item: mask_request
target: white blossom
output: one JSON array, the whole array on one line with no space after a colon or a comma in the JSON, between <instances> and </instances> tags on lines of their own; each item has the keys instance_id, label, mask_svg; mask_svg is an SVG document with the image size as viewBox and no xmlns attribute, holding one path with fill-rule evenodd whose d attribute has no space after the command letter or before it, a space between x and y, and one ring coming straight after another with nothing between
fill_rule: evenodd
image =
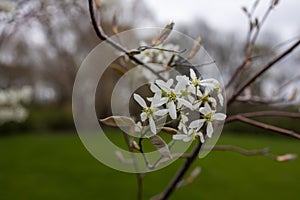
<instances>
[{"instance_id":1,"label":"white blossom","mask_svg":"<svg viewBox=\"0 0 300 200\"><path fill-rule=\"evenodd\" d=\"M210 108L209 104L206 103L205 106L200 108L199 110L202 115L203 113L203 117L206 123L207 127L206 131L209 138L211 138L213 133L213 127L212 122L215 121L221 121L226 119L226 115L222 113L218 113Z\"/></svg>"},{"instance_id":2,"label":"white blossom","mask_svg":"<svg viewBox=\"0 0 300 200\"><path fill-rule=\"evenodd\" d=\"M181 97L181 93L182 87L177 87L178 85L178 83L174 90L172 87L173 83L173 79L171 79L166 82L165 82L161 80L157 80L156 83L166 95L168 99L167 103L167 107L169 111L170 117L173 119L177 119L177 108L179 108L183 105L187 107L192 109L192 104Z\"/></svg>"},{"instance_id":3,"label":"white blossom","mask_svg":"<svg viewBox=\"0 0 300 200\"><path fill-rule=\"evenodd\" d=\"M20 89L12 89L0 90L0 124L11 121L20 122L24 121L27 118L28 114L27 110L25 109L24 104L27 104L31 102L33 90L30 86L24 86Z\"/></svg>"},{"instance_id":4,"label":"white blossom","mask_svg":"<svg viewBox=\"0 0 300 200\"><path fill-rule=\"evenodd\" d=\"M195 140L196 136L199 136L201 143L204 143L205 142L203 133L201 131L197 131L194 129L190 129L187 134L178 134L173 136L173 139L176 140L181 140L185 142L189 142L193 140Z\"/></svg>"},{"instance_id":5,"label":"white blossom","mask_svg":"<svg viewBox=\"0 0 300 200\"><path fill-rule=\"evenodd\" d=\"M201 77L197 77L194 70L190 69L190 77L183 75L176 76L176 83L174 83L174 79L168 79L167 81L157 80L151 83L150 88L154 95L153 97L147 98L151 103L151 107L147 107L146 103L139 95L135 95L135 99L144 109L141 115L141 119L144 123L148 118L151 131L156 134L155 116L162 116L168 114L167 118L168 116L173 120L178 120L177 129L182 132L173 136L173 140L180 140L187 142L193 140L198 136L203 144L206 137L211 138L213 134L213 122L223 120L227 117L222 113L216 113L218 105L223 106L224 99L221 93L220 84L216 79L202 79ZM190 120L188 116L189 112L198 113L199 119L194 120L189 123ZM158 110L159 105L167 108L165 109ZM204 136L203 131L204 124L206 129ZM181 113L178 117L177 113ZM218 98L218 103L216 99L216 98Z\"/></svg>"},{"instance_id":6,"label":"white blossom","mask_svg":"<svg viewBox=\"0 0 300 200\"><path fill-rule=\"evenodd\" d=\"M138 94L134 94L134 98L139 104L143 109L142 113L140 115L142 123L148 119L149 121L150 128L151 132L155 134L157 133L156 126L155 122L156 116L162 116L167 114L169 110L165 109L159 109L160 106L166 103L165 102L165 101L161 99L161 95L158 93L156 93L153 98L151 104L149 108L143 98L139 95Z\"/></svg>"},{"instance_id":7,"label":"white blossom","mask_svg":"<svg viewBox=\"0 0 300 200\"><path fill-rule=\"evenodd\" d=\"M182 112L181 115L180 119L181 118L178 125L178 130L182 130L186 135L188 131L187 128L187 123L189 120L186 114Z\"/></svg>"},{"instance_id":8,"label":"white blossom","mask_svg":"<svg viewBox=\"0 0 300 200\"><path fill-rule=\"evenodd\" d=\"M151 63L164 64L168 63L174 53L172 52L180 50L179 49L179 47L180 46L169 43L164 45L162 44L153 48L146 43L145 42L141 42L140 46L146 48L145 50L141 51L141 53L135 56L143 62L146 63ZM177 59L176 57L175 60Z\"/></svg>"}]
</instances>

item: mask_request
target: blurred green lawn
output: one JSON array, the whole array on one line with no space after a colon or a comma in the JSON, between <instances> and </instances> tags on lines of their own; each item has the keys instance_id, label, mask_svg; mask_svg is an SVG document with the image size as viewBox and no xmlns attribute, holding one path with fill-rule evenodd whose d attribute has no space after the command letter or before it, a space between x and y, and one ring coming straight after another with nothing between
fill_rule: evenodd
<instances>
[{"instance_id":1,"label":"blurred green lawn","mask_svg":"<svg viewBox=\"0 0 300 200\"><path fill-rule=\"evenodd\" d=\"M136 199L136 180L135 175L118 172L103 165L92 157L81 143L77 135L73 134L61 134L34 133L27 135L16 135L0 138L0 200L31 199L73 199ZM300 199L299 185L300 181L300 159L290 162L278 163L261 156L248 157L232 152L212 152L206 158L197 160L194 166L201 166L202 172L195 182L176 191L170 199L241 199L245 200L249 199ZM255 136L231 134L222 134L218 144L232 144L251 149L269 147L273 153L287 153L291 152L300 154L300 142L284 137ZM162 191L176 170L180 161L164 169L146 175L144 196L145 200Z\"/></svg>"}]
</instances>

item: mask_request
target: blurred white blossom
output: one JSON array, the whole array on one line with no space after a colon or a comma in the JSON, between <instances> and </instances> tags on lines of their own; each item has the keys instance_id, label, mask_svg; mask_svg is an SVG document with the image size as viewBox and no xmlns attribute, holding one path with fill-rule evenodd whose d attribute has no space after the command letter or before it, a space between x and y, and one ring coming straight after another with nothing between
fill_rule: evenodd
<instances>
[{"instance_id":1,"label":"blurred white blossom","mask_svg":"<svg viewBox=\"0 0 300 200\"><path fill-rule=\"evenodd\" d=\"M20 122L24 121L27 117L28 116L28 112L24 106L25 105L30 103L32 99L33 91L31 87L29 86L23 86L22 88L18 89L12 89L14 88L4 90L0 90L0 124L1 124L12 121L16 122Z\"/></svg>"}]
</instances>

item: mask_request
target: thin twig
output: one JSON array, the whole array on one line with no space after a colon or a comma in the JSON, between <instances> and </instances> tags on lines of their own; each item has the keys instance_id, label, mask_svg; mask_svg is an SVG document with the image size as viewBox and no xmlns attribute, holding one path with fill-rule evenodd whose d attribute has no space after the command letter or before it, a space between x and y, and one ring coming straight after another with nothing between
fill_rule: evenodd
<instances>
[{"instance_id":1,"label":"thin twig","mask_svg":"<svg viewBox=\"0 0 300 200\"><path fill-rule=\"evenodd\" d=\"M239 115L235 117L236 119L234 120L238 120L247 124L262 128L266 130L274 131L275 132L288 136L298 139L300 139L300 134L290 130L285 129L275 126L271 125L261 122L250 119L241 115Z\"/></svg>"},{"instance_id":2,"label":"thin twig","mask_svg":"<svg viewBox=\"0 0 300 200\"><path fill-rule=\"evenodd\" d=\"M273 93L273 95L277 95L280 94L281 91L286 87L294 82L299 81L300 79L300 74L296 76L285 83L278 88L276 92L275 90Z\"/></svg>"},{"instance_id":3,"label":"thin twig","mask_svg":"<svg viewBox=\"0 0 300 200\"><path fill-rule=\"evenodd\" d=\"M253 19L252 18L256 9L258 6L260 2L260 0L256 0L252 6L251 11L250 9L250 13L247 13L249 28L246 39L245 51L247 52L249 46L251 41L251 37L253 29L252 22Z\"/></svg>"},{"instance_id":4,"label":"thin twig","mask_svg":"<svg viewBox=\"0 0 300 200\"><path fill-rule=\"evenodd\" d=\"M284 52L275 58L266 65L260 70L256 73L253 74L242 86L235 90L233 94L229 99L227 103L227 105L228 105L232 104L239 95L250 85L259 77L278 62L284 58L288 55L296 48L300 45L300 38L298 41Z\"/></svg>"},{"instance_id":5,"label":"thin twig","mask_svg":"<svg viewBox=\"0 0 300 200\"><path fill-rule=\"evenodd\" d=\"M143 66L159 78L165 81L167 80L162 76L159 74L148 65L144 63L133 55L124 47L120 44L114 41L106 35L101 26L101 25L99 26L95 17L93 0L89 0L89 11L92 24L95 31L97 35L101 40L105 41L116 49L126 54L129 58L131 60L139 65L141 65Z\"/></svg>"},{"instance_id":6,"label":"thin twig","mask_svg":"<svg viewBox=\"0 0 300 200\"><path fill-rule=\"evenodd\" d=\"M261 21L258 26L257 25L256 31L254 35L250 44L250 48L254 48L253 47L255 44L259 35L261 29L269 15L273 9L274 8L273 3L271 3L264 15Z\"/></svg>"},{"instance_id":7,"label":"thin twig","mask_svg":"<svg viewBox=\"0 0 300 200\"><path fill-rule=\"evenodd\" d=\"M241 76L246 68L250 65L252 52L258 37L261 29L266 20L273 9L274 7L272 2L266 11L262 19L255 27L256 27L256 30L252 37L253 28L252 17L252 16L256 8L259 3L259 1L256 1L253 6L251 12L248 16L249 22L249 29L248 33L246 46L245 48L246 52L245 57L242 63L235 71L226 85L225 88L229 88L230 85Z\"/></svg>"},{"instance_id":8,"label":"thin twig","mask_svg":"<svg viewBox=\"0 0 300 200\"><path fill-rule=\"evenodd\" d=\"M281 155L277 155L270 153L269 149L267 148L256 150L249 150L239 147L231 145L215 145L212 150L219 151L230 151L234 152L247 156L256 156L261 155L271 159L277 162L282 162L289 161L293 160L297 158L297 156L298 155L289 153L287 154ZM206 149L201 148L204 150ZM208 149L210 149L209 147Z\"/></svg>"},{"instance_id":9,"label":"thin twig","mask_svg":"<svg viewBox=\"0 0 300 200\"><path fill-rule=\"evenodd\" d=\"M283 111L260 111L256 112L242 113L228 117L225 121L225 123L229 123L234 121L239 120L239 117L242 116L247 118L252 117L271 116L272 117L281 117L296 118L300 118L300 113L287 112Z\"/></svg>"},{"instance_id":10,"label":"thin twig","mask_svg":"<svg viewBox=\"0 0 300 200\"><path fill-rule=\"evenodd\" d=\"M286 45L295 41L299 39L299 36L295 36L297 37L290 38L277 44L273 46L268 50L262 54L254 55L250 57L252 58L250 58L252 61L259 58L269 56L274 54L275 51L279 49Z\"/></svg>"},{"instance_id":11,"label":"thin twig","mask_svg":"<svg viewBox=\"0 0 300 200\"><path fill-rule=\"evenodd\" d=\"M234 101L238 102L252 104L267 104L271 105L272 104L281 103L285 101L285 99L283 98L274 99L266 98L255 96L249 98L241 97L236 97L238 98Z\"/></svg>"},{"instance_id":12,"label":"thin twig","mask_svg":"<svg viewBox=\"0 0 300 200\"><path fill-rule=\"evenodd\" d=\"M137 198L138 200L142 200L143 194L143 180L144 174L140 173L136 173L137 182L138 186ZM135 155L134 155L130 142L129 136L125 133L123 133L124 138L126 142L128 148L131 154L132 159L134 167L137 172L139 171Z\"/></svg>"},{"instance_id":13,"label":"thin twig","mask_svg":"<svg viewBox=\"0 0 300 200\"><path fill-rule=\"evenodd\" d=\"M273 160L276 156L269 153L269 149L267 148L256 150L249 150L239 147L231 145L215 145L212 150L217 151L232 151L246 156L250 156L263 155L272 158ZM203 150L205 150L204 148Z\"/></svg>"}]
</instances>

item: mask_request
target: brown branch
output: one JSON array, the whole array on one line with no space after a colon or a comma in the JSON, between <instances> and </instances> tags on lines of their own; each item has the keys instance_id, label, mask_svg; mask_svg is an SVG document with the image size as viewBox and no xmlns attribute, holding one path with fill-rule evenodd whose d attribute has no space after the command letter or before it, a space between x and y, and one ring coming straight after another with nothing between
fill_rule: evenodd
<instances>
[{"instance_id":1,"label":"brown branch","mask_svg":"<svg viewBox=\"0 0 300 200\"><path fill-rule=\"evenodd\" d=\"M280 94L280 93L284 88L293 83L300 80L300 74L296 76L285 83L278 88L276 92L275 90L273 93L273 95L277 95Z\"/></svg>"},{"instance_id":2,"label":"brown branch","mask_svg":"<svg viewBox=\"0 0 300 200\"><path fill-rule=\"evenodd\" d=\"M234 152L247 156L254 156L261 155L271 159L277 162L282 162L289 161L293 160L297 158L297 156L298 155L289 153L287 154L281 155L277 155L270 153L268 148L261 149L257 150L249 150L235 146L229 145L216 145L218 146L214 146L212 150L219 151L230 151Z\"/></svg>"},{"instance_id":3,"label":"brown branch","mask_svg":"<svg viewBox=\"0 0 300 200\"><path fill-rule=\"evenodd\" d=\"M181 181L183 177L194 161L197 157L202 146L202 143L199 141L191 154L191 156L187 158L185 162L179 170L172 181L171 181L166 189L158 198L160 200L165 200L173 193L176 188L177 184Z\"/></svg>"},{"instance_id":4,"label":"brown branch","mask_svg":"<svg viewBox=\"0 0 300 200\"><path fill-rule=\"evenodd\" d=\"M249 24L249 28L246 45L245 50L246 52L245 57L241 65L237 68L226 85L225 88L229 88L229 86L243 74L244 70L248 68L251 63L252 57L251 57L253 50L254 47L262 27L267 19L269 15L274 8L274 5L272 1L271 3L265 12L260 22L258 20L258 24L254 25L253 24L252 19L253 21L252 16L256 8L260 1L256 1L253 6L252 9L251 13L248 13ZM252 37L252 34L255 27L255 31L256 30Z\"/></svg>"},{"instance_id":5,"label":"brown branch","mask_svg":"<svg viewBox=\"0 0 300 200\"><path fill-rule=\"evenodd\" d=\"M228 105L232 104L239 95L250 85L259 77L278 62L284 58L289 54L296 48L300 45L300 38L297 42L284 52L271 61L260 70L256 73L253 74L242 86L235 90L233 94L229 99L227 103L227 105Z\"/></svg>"},{"instance_id":6,"label":"brown branch","mask_svg":"<svg viewBox=\"0 0 300 200\"><path fill-rule=\"evenodd\" d=\"M235 120L237 120L245 123L251 125L262 128L266 130L274 131L275 132L288 136L298 139L300 139L300 134L297 133L293 131L285 129L275 126L263 123L264 122L259 122L248 118L241 115L237 115Z\"/></svg>"},{"instance_id":7,"label":"brown branch","mask_svg":"<svg viewBox=\"0 0 300 200\"><path fill-rule=\"evenodd\" d=\"M253 4L251 9L250 12L248 12L246 13L248 18L249 31L248 31L247 35L246 39L247 37L245 48L245 50L246 52L251 42L251 37L253 29L252 22L252 18L254 13L260 2L260 0L256 0Z\"/></svg>"},{"instance_id":8,"label":"brown branch","mask_svg":"<svg viewBox=\"0 0 300 200\"><path fill-rule=\"evenodd\" d=\"M263 17L262 18L261 22L256 26L256 31L254 35L250 44L250 48L254 48L253 47L255 44L259 35L261 29L269 15L273 9L274 7L273 3L272 2L266 11Z\"/></svg>"},{"instance_id":9,"label":"brown branch","mask_svg":"<svg viewBox=\"0 0 300 200\"><path fill-rule=\"evenodd\" d=\"M143 182L144 174L142 173L136 173L137 183L138 187L137 198L138 200L142 200L143 194ZM134 167L137 172L139 171L135 155L134 154L132 147L131 147L129 135L128 135L125 133L123 133L124 139L127 145L128 149L131 153L131 155Z\"/></svg>"},{"instance_id":10,"label":"brown branch","mask_svg":"<svg viewBox=\"0 0 300 200\"><path fill-rule=\"evenodd\" d=\"M257 112L242 113L235 115L231 116L226 119L225 123L229 123L237 120L241 120L239 118L240 116L248 118L251 117L272 116L270 117L281 117L296 118L300 118L300 113L287 112L283 111L259 111Z\"/></svg>"},{"instance_id":11,"label":"brown branch","mask_svg":"<svg viewBox=\"0 0 300 200\"><path fill-rule=\"evenodd\" d=\"M253 96L253 97L246 98L244 97L237 97L236 102L246 103L253 104L270 104L268 105L272 104L281 103L285 101L285 99L284 98L272 99L264 97Z\"/></svg>"},{"instance_id":12,"label":"brown branch","mask_svg":"<svg viewBox=\"0 0 300 200\"><path fill-rule=\"evenodd\" d=\"M129 58L131 60L137 64L143 66L158 77L159 78L165 81L167 80L162 76L159 74L148 65L144 63L140 60L134 56L124 47L120 44L114 41L106 35L101 26L102 25L98 25L95 15L94 10L94 0L89 0L89 11L92 24L95 31L97 35L101 40L105 41L116 49L126 54Z\"/></svg>"},{"instance_id":13,"label":"brown branch","mask_svg":"<svg viewBox=\"0 0 300 200\"><path fill-rule=\"evenodd\" d=\"M229 145L215 145L212 150L217 151L231 151L236 152L243 155L247 156L251 156L262 155L269 157L273 159L275 158L275 156L271 156L273 155L269 153L269 149L267 148L262 149L258 150L249 150L235 146Z\"/></svg>"},{"instance_id":14,"label":"brown branch","mask_svg":"<svg viewBox=\"0 0 300 200\"><path fill-rule=\"evenodd\" d=\"M249 54L247 52L247 56L246 54L245 58L240 66L237 67L237 68L233 74L230 79L227 83L225 87L227 90L230 86L231 85L232 85L235 80L241 75L245 68L247 68L250 64L251 59Z\"/></svg>"}]
</instances>

